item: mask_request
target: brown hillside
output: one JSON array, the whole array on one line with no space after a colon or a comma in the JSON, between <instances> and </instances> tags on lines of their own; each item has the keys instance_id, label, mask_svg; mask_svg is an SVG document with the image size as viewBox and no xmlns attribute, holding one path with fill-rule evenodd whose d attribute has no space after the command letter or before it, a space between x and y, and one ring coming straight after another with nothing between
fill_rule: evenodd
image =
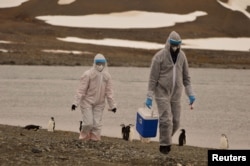
<instances>
[{"instance_id":1,"label":"brown hillside","mask_svg":"<svg viewBox=\"0 0 250 166\"><path fill-rule=\"evenodd\" d=\"M138 40L164 43L170 31L174 30L180 33L182 38L225 37L250 37L250 19L240 12L230 10L223 7L215 0L177 0L173 1L159 0L155 1L151 0L105 0L107 1L98 0L86 1L78 0L69 5L57 5L57 0L31 0L24 3L19 7L0 9L0 19L1 23L0 30L0 40L4 40L18 42L14 44L1 44L1 49L13 50L6 53L0 52L0 64L14 64L69 65L90 65L94 54L101 52L107 56L111 65L148 66L153 55L158 50L145 50L126 48L99 46L85 44L67 43L57 40L56 37L61 37L72 36L88 38L110 38ZM41 21L35 19L36 16L47 15L83 15L97 13L105 13L126 11L129 10L137 10L183 14L195 11L206 11L208 15L200 17L195 22L180 23L172 27L151 29L105 29L83 28L77 28L50 26ZM250 68L250 52L236 52L220 51L198 50L186 50L191 66L216 67L225 67ZM88 51L93 53L93 55L61 55L41 52L41 49L52 49L73 50ZM119 61L122 57L123 62Z\"/></svg>"}]
</instances>

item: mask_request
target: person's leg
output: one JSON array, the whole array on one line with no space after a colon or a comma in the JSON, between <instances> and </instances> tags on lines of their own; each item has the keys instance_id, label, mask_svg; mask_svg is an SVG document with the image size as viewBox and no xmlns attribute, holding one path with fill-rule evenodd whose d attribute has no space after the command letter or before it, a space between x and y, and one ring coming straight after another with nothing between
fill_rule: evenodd
<instances>
[{"instance_id":1,"label":"person's leg","mask_svg":"<svg viewBox=\"0 0 250 166\"><path fill-rule=\"evenodd\" d=\"M160 148L160 152L166 154L171 150L172 138L173 124L173 120L172 122L173 117L172 115L170 103L167 100L163 99L160 99L156 100L157 105L159 114L159 134L160 134L159 138Z\"/></svg>"},{"instance_id":2,"label":"person's leg","mask_svg":"<svg viewBox=\"0 0 250 166\"><path fill-rule=\"evenodd\" d=\"M159 114L159 128L160 140L160 145L164 146L171 145L172 141L171 137L172 137L173 124L172 119L172 114L171 110L170 103L164 100L156 100Z\"/></svg>"},{"instance_id":3,"label":"person's leg","mask_svg":"<svg viewBox=\"0 0 250 166\"><path fill-rule=\"evenodd\" d=\"M92 109L90 108L82 108L81 106L82 118L82 128L80 134L79 139L84 140L89 140L90 138L90 132L93 126L93 116Z\"/></svg>"},{"instance_id":4,"label":"person's leg","mask_svg":"<svg viewBox=\"0 0 250 166\"><path fill-rule=\"evenodd\" d=\"M171 102L171 109L173 117L173 126L172 137L178 129L180 125L180 121L181 107L181 103L179 102Z\"/></svg>"},{"instance_id":5,"label":"person's leg","mask_svg":"<svg viewBox=\"0 0 250 166\"><path fill-rule=\"evenodd\" d=\"M102 123L103 109L105 108L101 107L94 107L93 110L93 126L90 132L90 139L94 141L98 141L101 140L101 133Z\"/></svg>"}]
</instances>

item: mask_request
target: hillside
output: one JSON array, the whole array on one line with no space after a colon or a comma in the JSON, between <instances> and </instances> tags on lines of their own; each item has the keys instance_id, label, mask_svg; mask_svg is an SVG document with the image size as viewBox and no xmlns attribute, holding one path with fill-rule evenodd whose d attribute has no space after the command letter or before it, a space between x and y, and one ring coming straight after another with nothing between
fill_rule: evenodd
<instances>
[{"instance_id":1,"label":"hillside","mask_svg":"<svg viewBox=\"0 0 250 166\"><path fill-rule=\"evenodd\" d=\"M115 47L99 46L87 44L66 43L55 39L59 37L75 36L92 39L113 38L164 43L170 31L174 30L180 33L182 38L227 37L250 37L250 19L240 12L230 10L223 7L215 0L177 0L173 1L159 0L155 1L149 0L135 0L131 1L127 0L108 0L104 2L100 0L84 1L78 0L69 5L58 5L56 0L31 0L17 7L11 8L0 8L0 34L1 40L15 42L11 44L5 44L1 43L1 49L12 50L6 53L0 52L0 64L14 64L45 65L92 65L93 55L99 52L103 53L109 60L109 65L116 66L149 66L152 57L157 50L149 50ZM83 28L72 28L68 27L52 26L36 19L35 16L48 15L82 15L98 13L105 13L126 11L128 10L138 10L160 12L184 14L196 11L204 11L209 14L202 17L198 17L196 21L192 22L180 23L172 27L148 29L105 29ZM185 49L191 67L214 67L237 68L250 68L250 52L198 50L191 50ZM41 49L79 50L89 52L89 54L78 55L74 54L57 54L42 52Z\"/></svg>"}]
</instances>

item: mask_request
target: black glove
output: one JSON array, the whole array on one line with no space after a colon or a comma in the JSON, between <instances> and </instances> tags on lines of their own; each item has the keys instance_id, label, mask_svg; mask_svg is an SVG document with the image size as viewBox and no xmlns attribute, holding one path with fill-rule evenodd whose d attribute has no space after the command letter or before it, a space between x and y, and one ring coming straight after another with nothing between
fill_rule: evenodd
<instances>
[{"instance_id":1,"label":"black glove","mask_svg":"<svg viewBox=\"0 0 250 166\"><path fill-rule=\"evenodd\" d=\"M118 109L114 108L111 110L113 113L116 113L116 110Z\"/></svg>"},{"instance_id":2,"label":"black glove","mask_svg":"<svg viewBox=\"0 0 250 166\"><path fill-rule=\"evenodd\" d=\"M77 106L73 104L71 108L72 111L76 111L75 110Z\"/></svg>"}]
</instances>

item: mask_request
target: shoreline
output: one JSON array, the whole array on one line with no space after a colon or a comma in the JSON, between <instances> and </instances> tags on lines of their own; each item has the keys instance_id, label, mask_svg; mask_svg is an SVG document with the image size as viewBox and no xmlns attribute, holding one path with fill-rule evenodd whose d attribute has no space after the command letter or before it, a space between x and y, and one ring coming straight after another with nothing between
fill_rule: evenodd
<instances>
[{"instance_id":1,"label":"shoreline","mask_svg":"<svg viewBox=\"0 0 250 166\"><path fill-rule=\"evenodd\" d=\"M150 50L130 49L100 46L101 50L96 52L92 52L88 54L72 54L74 53L67 54L57 53L59 54L47 53L42 53L29 48L24 48L27 50L24 52L15 51L7 53L0 53L1 56L0 61L0 65L27 65L34 66L38 65L47 66L89 66L93 64L93 57L99 52L103 54L106 58L110 67L150 67L151 61L157 50ZM250 53L246 52L222 51L200 50L191 50L185 49L184 51L188 60L189 67L196 68L212 68L235 69L250 69ZM87 47L87 50L98 49L98 46ZM83 48L79 48L80 51Z\"/></svg>"},{"instance_id":2,"label":"shoreline","mask_svg":"<svg viewBox=\"0 0 250 166\"><path fill-rule=\"evenodd\" d=\"M85 163L92 165L100 164L104 165L177 165L177 163L184 165L207 165L207 151L211 148L205 148L189 146L185 146L181 147L174 144L171 151L168 155L162 155L158 150L159 146L158 142L143 143L138 140L135 140L131 142L119 138L103 136L101 141L97 142L93 142L91 141L85 142L78 140L78 133L76 132L57 130L54 132L49 132L45 129L40 129L36 131L32 130L26 130L19 126L15 126L0 124L0 150L2 155L0 158L0 162L4 165L16 164L21 165L43 165L47 164L52 165L81 165Z\"/></svg>"}]
</instances>

